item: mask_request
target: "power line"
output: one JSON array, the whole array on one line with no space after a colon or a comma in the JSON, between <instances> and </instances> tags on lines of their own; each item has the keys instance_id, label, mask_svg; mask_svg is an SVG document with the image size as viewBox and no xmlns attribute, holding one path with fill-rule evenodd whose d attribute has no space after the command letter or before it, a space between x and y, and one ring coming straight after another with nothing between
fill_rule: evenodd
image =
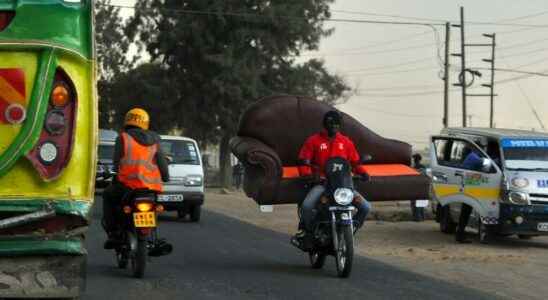
<instances>
[{"instance_id":1,"label":"power line","mask_svg":"<svg viewBox=\"0 0 548 300\"><path fill-rule=\"evenodd\" d=\"M404 52L409 50L422 49L431 47L437 45L430 43L428 44L424 44L413 46L405 47L374 51L365 51L345 53L308 53L300 55L302 57L315 57L319 56L323 57L340 56L345 56L350 55L348 56L363 55L369 55L389 53L398 52Z\"/></svg>"},{"instance_id":2,"label":"power line","mask_svg":"<svg viewBox=\"0 0 548 300\"><path fill-rule=\"evenodd\" d=\"M540 42L543 42L548 40L548 38L543 38L545 39L537 39L525 42L513 44L508 46L497 48L501 50L506 50L511 49L518 48L531 45L536 44Z\"/></svg>"},{"instance_id":3,"label":"power line","mask_svg":"<svg viewBox=\"0 0 548 300\"><path fill-rule=\"evenodd\" d=\"M535 75L539 76L548 77L548 73L544 73L527 71L512 69L500 68L496 68L493 70L497 71L508 72L526 74ZM491 68L485 68L481 67L483 68L473 68L476 70L491 70Z\"/></svg>"},{"instance_id":4,"label":"power line","mask_svg":"<svg viewBox=\"0 0 548 300\"><path fill-rule=\"evenodd\" d=\"M371 88L367 88L359 90L361 91L368 91L366 92L373 91L387 91L400 90L404 89L406 90L419 89L437 87L441 85L439 84L430 84L428 85L418 85L398 86L387 87Z\"/></svg>"},{"instance_id":5,"label":"power line","mask_svg":"<svg viewBox=\"0 0 548 300\"><path fill-rule=\"evenodd\" d=\"M523 16L511 18L510 19L506 19L503 21L514 21L523 19L532 18L548 14L548 11L542 11L544 12L540 12Z\"/></svg>"},{"instance_id":6,"label":"power line","mask_svg":"<svg viewBox=\"0 0 548 300\"><path fill-rule=\"evenodd\" d=\"M532 111L533 114L539 123L542 130L546 131L546 129L537 111L533 105L530 99L523 89L519 81L515 81L516 86L518 87L521 93L526 100L527 103ZM504 63L508 66L506 67L509 67L508 64L507 65L505 61Z\"/></svg>"},{"instance_id":7,"label":"power line","mask_svg":"<svg viewBox=\"0 0 548 300\"><path fill-rule=\"evenodd\" d=\"M306 20L309 18L301 17L296 17L281 15L260 15L262 14L236 12L218 11L190 10L188 9L160 8L159 10L182 14L187 14L204 15L241 17L258 18L263 19L266 17L288 20ZM359 19L328 18L320 21L328 22L343 23L357 23L374 24L397 25L408 25L431 26L441 26L445 24L439 23L406 22ZM110 4L101 4L99 5L107 6L137 10L136 6ZM154 11L154 9L141 8L140 10L147 11Z\"/></svg>"},{"instance_id":8,"label":"power line","mask_svg":"<svg viewBox=\"0 0 548 300\"><path fill-rule=\"evenodd\" d=\"M402 37L398 39L391 40L380 42L373 42L373 44L355 48L347 48L333 49L333 51L355 51L381 47L386 45L398 43L408 40L413 39L419 36L423 36L431 33L430 31L426 31L421 33L408 35Z\"/></svg>"},{"instance_id":9,"label":"power line","mask_svg":"<svg viewBox=\"0 0 548 300\"><path fill-rule=\"evenodd\" d=\"M375 108L364 106L360 106L363 108L373 112L389 115L401 117L412 118L418 118L422 119L427 118L436 118L440 117L439 115L427 114L410 114L400 113L389 111L387 111Z\"/></svg>"},{"instance_id":10,"label":"power line","mask_svg":"<svg viewBox=\"0 0 548 300\"><path fill-rule=\"evenodd\" d=\"M505 58L512 57L517 57L532 54L540 52L547 52L548 50L548 48L540 48L542 49L537 49L528 51L515 53L511 54L505 56Z\"/></svg>"},{"instance_id":11,"label":"power line","mask_svg":"<svg viewBox=\"0 0 548 300\"><path fill-rule=\"evenodd\" d=\"M395 68L403 66L412 65L421 62L427 61L431 61L433 57L426 57L420 59L402 62L403 63L395 64L385 65L367 68L354 69L350 70L345 70L342 72L359 72L372 70L385 69Z\"/></svg>"},{"instance_id":12,"label":"power line","mask_svg":"<svg viewBox=\"0 0 548 300\"><path fill-rule=\"evenodd\" d=\"M363 74L359 72L353 72L355 73L347 72L347 74L356 77L379 76L383 75L387 75L403 73L407 73L419 71L424 70L435 70L440 69L437 67L420 67L418 68L401 70L388 72L368 73Z\"/></svg>"},{"instance_id":13,"label":"power line","mask_svg":"<svg viewBox=\"0 0 548 300\"><path fill-rule=\"evenodd\" d=\"M417 96L430 95L441 94L445 91L441 90L437 90L438 91L413 92L407 93L386 94L380 94L362 93L358 90L358 95L363 96L374 98L397 98L402 97Z\"/></svg>"},{"instance_id":14,"label":"power line","mask_svg":"<svg viewBox=\"0 0 548 300\"><path fill-rule=\"evenodd\" d=\"M437 22L441 22L445 23L448 20L438 19L417 17L407 16L388 14L383 14L367 12L361 12L341 10L331 10L334 12L356 15L363 15L383 17L387 17L403 19L424 21ZM507 23L499 21L493 22L472 21L468 21L465 23L472 25L478 25L501 26L512 26L516 27L539 28L548 28L548 24L523 24ZM548 13L548 12L535 13L537 14L522 16L507 20L506 21L516 20L528 18L541 15ZM457 23L459 22L454 20L450 23Z\"/></svg>"}]
</instances>

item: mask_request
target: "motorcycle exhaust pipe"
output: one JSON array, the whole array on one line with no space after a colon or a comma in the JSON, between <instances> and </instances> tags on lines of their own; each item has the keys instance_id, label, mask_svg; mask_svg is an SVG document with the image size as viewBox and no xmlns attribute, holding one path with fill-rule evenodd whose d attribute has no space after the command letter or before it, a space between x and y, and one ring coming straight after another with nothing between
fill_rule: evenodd
<instances>
[{"instance_id":1,"label":"motorcycle exhaust pipe","mask_svg":"<svg viewBox=\"0 0 548 300\"><path fill-rule=\"evenodd\" d=\"M173 251L173 247L171 244L164 241L159 241L158 243L154 244L152 248L149 250L148 255L152 257L156 257L168 255Z\"/></svg>"}]
</instances>

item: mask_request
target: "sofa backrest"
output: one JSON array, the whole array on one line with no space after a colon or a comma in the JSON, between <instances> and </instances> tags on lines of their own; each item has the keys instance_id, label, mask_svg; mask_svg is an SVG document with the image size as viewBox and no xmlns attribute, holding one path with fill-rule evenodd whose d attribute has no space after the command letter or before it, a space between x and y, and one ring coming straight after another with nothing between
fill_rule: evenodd
<instances>
[{"instance_id":1,"label":"sofa backrest","mask_svg":"<svg viewBox=\"0 0 548 300\"><path fill-rule=\"evenodd\" d=\"M298 154L301 147L309 136L322 130L323 115L334 107L310 98L284 95L264 98L251 105L242 116L240 120L238 135L244 137L251 137L261 141L272 148L279 156L283 166L293 166L297 165ZM410 165L411 161L411 146L403 142L384 138L374 133L351 116L341 112L343 116L343 124L341 132L352 139L361 155L370 154L373 158L370 164L393 164L391 163Z\"/></svg>"}]
</instances>

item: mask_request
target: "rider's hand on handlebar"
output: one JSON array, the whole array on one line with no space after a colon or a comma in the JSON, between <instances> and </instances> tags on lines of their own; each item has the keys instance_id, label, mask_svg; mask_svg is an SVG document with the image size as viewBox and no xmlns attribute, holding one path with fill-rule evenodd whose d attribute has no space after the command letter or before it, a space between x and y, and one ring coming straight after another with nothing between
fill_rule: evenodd
<instances>
[{"instance_id":1,"label":"rider's hand on handlebar","mask_svg":"<svg viewBox=\"0 0 548 300\"><path fill-rule=\"evenodd\" d=\"M366 182L370 180L370 176L366 173L361 173L363 174L359 174L359 176L360 180Z\"/></svg>"}]
</instances>

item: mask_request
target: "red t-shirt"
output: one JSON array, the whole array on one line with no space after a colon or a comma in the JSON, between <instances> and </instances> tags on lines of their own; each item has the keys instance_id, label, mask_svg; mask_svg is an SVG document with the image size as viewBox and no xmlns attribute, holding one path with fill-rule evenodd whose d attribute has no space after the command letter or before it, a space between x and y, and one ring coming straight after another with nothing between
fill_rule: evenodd
<instances>
[{"instance_id":1,"label":"red t-shirt","mask_svg":"<svg viewBox=\"0 0 548 300\"><path fill-rule=\"evenodd\" d=\"M311 163L319 168L321 175L324 175L325 164L328 159L334 157L341 157L348 160L355 170L359 163L360 157L353 142L346 136L340 133L337 133L334 138L330 139L325 130L313 135L306 140L301 149L299 155L299 160L309 160ZM311 175L313 171L309 166L299 166L300 176Z\"/></svg>"}]
</instances>

